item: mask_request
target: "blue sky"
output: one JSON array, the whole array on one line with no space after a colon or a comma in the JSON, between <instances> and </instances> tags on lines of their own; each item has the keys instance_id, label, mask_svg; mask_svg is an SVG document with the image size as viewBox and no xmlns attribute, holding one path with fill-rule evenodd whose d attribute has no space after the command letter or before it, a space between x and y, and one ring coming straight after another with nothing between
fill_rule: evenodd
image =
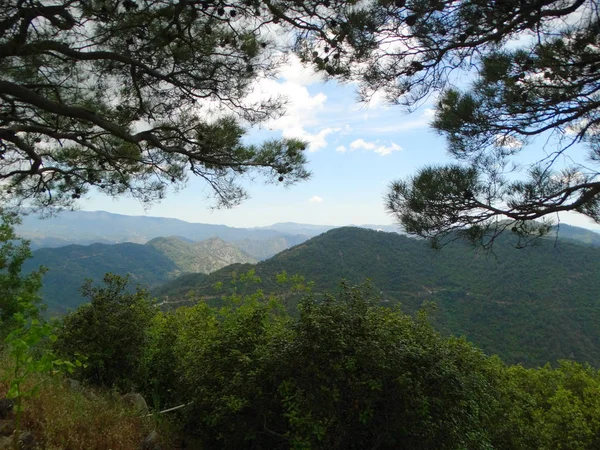
<instances>
[{"instance_id":1,"label":"blue sky","mask_svg":"<svg viewBox=\"0 0 600 450\"><path fill-rule=\"evenodd\" d=\"M250 132L247 140L254 141L272 137L299 137L310 143L307 155L309 160L308 168L313 174L310 180L288 188L276 185L265 185L260 179L243 181L252 197L240 206L229 210L213 210L210 189L200 180L191 178L184 190L171 193L160 203L145 206L133 199L124 198L116 200L100 195L91 195L81 201L80 206L82 210L103 210L121 214L171 217L193 222L224 224L239 227L263 226L278 222L293 222L334 225L361 224L390 224L394 221L385 211L382 199L391 180L408 177L423 165L448 161L444 140L429 128L433 113L431 101L409 115L400 107L387 105L378 97L368 105L357 103L356 86L327 83L292 59L282 70L279 80L262 80L257 87L257 95L285 95L288 100L287 115ZM561 216L562 222L599 230L600 226L583 216L574 213ZM539 156L539 149L527 147L526 152L533 152L533 156Z\"/></svg>"}]
</instances>

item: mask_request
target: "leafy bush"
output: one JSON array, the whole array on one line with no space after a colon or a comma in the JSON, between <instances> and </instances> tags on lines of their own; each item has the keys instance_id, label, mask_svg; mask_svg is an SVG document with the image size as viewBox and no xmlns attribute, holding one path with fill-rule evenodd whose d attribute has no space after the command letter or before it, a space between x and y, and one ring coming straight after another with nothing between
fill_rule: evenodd
<instances>
[{"instance_id":1,"label":"leafy bush","mask_svg":"<svg viewBox=\"0 0 600 450\"><path fill-rule=\"evenodd\" d=\"M23 264L31 255L28 242L21 239L16 235L13 227L19 223L18 217L12 214L6 213L0 209L0 343L17 324L13 320L15 314L23 312L23 305L37 306L40 302L39 290L44 269L33 271L27 275L23 275L22 270ZM30 314L33 309L29 308Z\"/></svg>"},{"instance_id":2,"label":"leafy bush","mask_svg":"<svg viewBox=\"0 0 600 450\"><path fill-rule=\"evenodd\" d=\"M153 317L157 312L146 291L138 288L134 293L127 292L128 279L107 273L104 278L104 286L97 287L93 286L91 280L87 280L82 289L84 295L90 299L90 303L84 305L65 316L57 331L58 339L56 343L56 351L67 358L84 357L86 366L78 369L77 375L90 383L110 387L114 386L123 390L127 390L140 383L141 361L147 344L149 328Z\"/></svg>"},{"instance_id":3,"label":"leafy bush","mask_svg":"<svg viewBox=\"0 0 600 450\"><path fill-rule=\"evenodd\" d=\"M167 389L184 397L166 399L172 403L193 401L184 416L189 431L199 434L209 448L245 448L251 442L260 448L362 448L375 442L382 448L484 448L489 442L486 426L497 411L493 392L498 361L488 358L464 340L443 338L428 324L424 315L415 320L397 310L376 306L367 289L343 286L338 296L329 295L324 302L309 296L300 303L300 317L296 320L284 313L281 304L259 291L252 295L232 295L229 306L214 309L204 303L175 311L154 322L159 338L147 361L163 361L154 374L164 373L178 384Z\"/></svg>"},{"instance_id":4,"label":"leafy bush","mask_svg":"<svg viewBox=\"0 0 600 450\"><path fill-rule=\"evenodd\" d=\"M380 307L368 286L350 287L343 283L338 293L317 298L309 293L299 304L297 318L289 315L280 301L259 291L249 295L245 288L221 299L221 308L202 302L170 312L156 312L144 292L126 294L123 290L126 280L108 275L105 288L88 288L92 303L67 316L60 330L59 347L67 353L87 355L89 368L82 369L81 375L94 383L124 387L134 383L161 408L187 405L173 413L186 432L201 440L203 448L338 449L386 448L391 449L565 449L592 450L600 447L600 375L592 368L564 361L556 370L549 366L533 369L506 365L496 357L489 357L462 338L445 337L432 329L425 310L412 317L395 308ZM245 283L259 281L252 272L239 277ZM295 282L284 275L281 280Z\"/></svg>"},{"instance_id":5,"label":"leafy bush","mask_svg":"<svg viewBox=\"0 0 600 450\"><path fill-rule=\"evenodd\" d=\"M557 449L574 450L595 449L600 448L600 373L589 366L562 360L555 370L549 365L536 369L526 369L520 366L508 366L503 373L504 381L501 391L504 397L503 417L494 424L495 448L510 450L525 450L533 448L545 450Z\"/></svg>"}]
</instances>

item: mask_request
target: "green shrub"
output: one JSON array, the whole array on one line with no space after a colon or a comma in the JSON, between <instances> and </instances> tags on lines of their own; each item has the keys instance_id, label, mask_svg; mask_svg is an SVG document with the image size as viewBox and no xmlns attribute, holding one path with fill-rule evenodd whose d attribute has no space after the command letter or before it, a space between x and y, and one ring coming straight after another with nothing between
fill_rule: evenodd
<instances>
[{"instance_id":1,"label":"green shrub","mask_svg":"<svg viewBox=\"0 0 600 450\"><path fill-rule=\"evenodd\" d=\"M122 390L128 390L141 383L141 361L147 344L150 325L153 317L157 312L146 291L138 288L134 293L127 292L128 279L111 274L106 274L103 286L95 287L88 279L82 289L84 295L90 299L90 303L82 305L76 310L66 315L57 330L56 351L68 359L83 357L87 365L78 369L77 376L92 384L118 388Z\"/></svg>"},{"instance_id":2,"label":"green shrub","mask_svg":"<svg viewBox=\"0 0 600 450\"><path fill-rule=\"evenodd\" d=\"M444 338L433 330L423 314L417 321L397 310L376 306L367 289L342 286L340 294L318 301L310 296L301 301L299 319L293 319L283 313L281 305L259 293L249 296L234 296L235 305L215 310L203 303L190 308L182 308L170 315L169 342L173 355L167 359L175 365L170 378L181 380L178 390L194 403L186 411L185 419L189 430L200 435L209 448L247 448L250 442L257 448L318 448L339 449L366 448L376 443L381 448L489 448L491 438L486 428L497 414L499 404L494 395L499 362L486 356L462 339Z\"/></svg>"}]
</instances>

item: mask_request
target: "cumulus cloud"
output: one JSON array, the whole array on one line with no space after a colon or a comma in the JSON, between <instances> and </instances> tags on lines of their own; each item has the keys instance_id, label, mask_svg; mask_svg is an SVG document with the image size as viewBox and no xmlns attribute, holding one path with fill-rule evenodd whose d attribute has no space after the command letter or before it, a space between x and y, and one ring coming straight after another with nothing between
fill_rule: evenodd
<instances>
[{"instance_id":1,"label":"cumulus cloud","mask_svg":"<svg viewBox=\"0 0 600 450\"><path fill-rule=\"evenodd\" d=\"M314 203L320 203L324 201L325 200L321 197L318 196L314 196L309 199L309 202Z\"/></svg>"},{"instance_id":2,"label":"cumulus cloud","mask_svg":"<svg viewBox=\"0 0 600 450\"><path fill-rule=\"evenodd\" d=\"M388 145L384 145L379 143L379 141L369 142L361 138L354 141L350 144L350 148L354 150L361 149L374 152L382 156L388 155L396 151L401 151L402 149L400 146L393 142Z\"/></svg>"},{"instance_id":3,"label":"cumulus cloud","mask_svg":"<svg viewBox=\"0 0 600 450\"><path fill-rule=\"evenodd\" d=\"M343 145L341 145L336 148L337 153L338 152L339 152L343 153L347 151L347 148Z\"/></svg>"},{"instance_id":4,"label":"cumulus cloud","mask_svg":"<svg viewBox=\"0 0 600 450\"><path fill-rule=\"evenodd\" d=\"M289 82L295 83L302 86L305 86L325 81L323 75L316 72L310 66L303 64L297 56L293 55L289 55L284 64L282 64L278 71L279 77Z\"/></svg>"},{"instance_id":5,"label":"cumulus cloud","mask_svg":"<svg viewBox=\"0 0 600 450\"><path fill-rule=\"evenodd\" d=\"M311 133L305 130L301 127L289 128L282 130L282 136L285 138L297 138L308 142L308 152L314 152L327 146L326 136L330 134L339 131L339 128L325 128L316 133Z\"/></svg>"},{"instance_id":6,"label":"cumulus cloud","mask_svg":"<svg viewBox=\"0 0 600 450\"><path fill-rule=\"evenodd\" d=\"M285 99L285 115L270 121L265 125L271 130L280 131L283 138L296 138L308 142L308 151L314 152L327 146L326 138L329 134L340 131L342 129L332 127L318 128L319 123L316 114L324 110L327 97L322 91L312 95L305 86L293 81L278 81L270 79L263 79L258 81L252 94L254 98L259 99L279 97Z\"/></svg>"}]
</instances>

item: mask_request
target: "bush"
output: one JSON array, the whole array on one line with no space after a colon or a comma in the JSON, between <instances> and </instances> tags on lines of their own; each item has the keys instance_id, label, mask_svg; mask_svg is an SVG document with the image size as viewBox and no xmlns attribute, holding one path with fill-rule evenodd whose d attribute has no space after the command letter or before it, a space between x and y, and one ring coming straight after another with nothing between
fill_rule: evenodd
<instances>
[{"instance_id":1,"label":"bush","mask_svg":"<svg viewBox=\"0 0 600 450\"><path fill-rule=\"evenodd\" d=\"M56 351L68 359L83 357L86 363L85 367L79 368L76 375L92 384L128 390L141 383L141 362L148 340L148 335L151 322L157 310L150 300L148 292L139 288L133 293L127 292L128 279L111 274L107 274L104 279L104 286L98 287L93 286L91 280L87 280L82 289L84 295L90 299L90 303L82 306L65 316L57 331Z\"/></svg>"},{"instance_id":2,"label":"bush","mask_svg":"<svg viewBox=\"0 0 600 450\"><path fill-rule=\"evenodd\" d=\"M319 301L309 296L300 303L300 317L296 321L284 314L281 306L260 294L236 298L236 305L216 310L202 303L190 308L182 308L171 315L173 338L170 342L175 370L174 378L182 381L180 388L193 403L186 413L187 428L200 435L208 448L246 448L251 441L256 448L295 448L362 449L377 444L379 448L487 448L491 444L487 427L497 414L499 404L494 395L499 361L486 356L462 339L442 337L429 325L424 314L415 320L397 310L376 306L367 289L343 286L339 295Z\"/></svg>"},{"instance_id":3,"label":"bush","mask_svg":"<svg viewBox=\"0 0 600 450\"><path fill-rule=\"evenodd\" d=\"M21 240L14 232L14 226L20 222L17 216L3 212L0 208L0 352L2 348L2 341L16 325L13 320L16 313L23 313L23 305L30 305L36 312L41 301L39 294L41 286L41 281L44 269L34 271L27 275L22 274L22 265L31 255L28 241Z\"/></svg>"}]
</instances>

